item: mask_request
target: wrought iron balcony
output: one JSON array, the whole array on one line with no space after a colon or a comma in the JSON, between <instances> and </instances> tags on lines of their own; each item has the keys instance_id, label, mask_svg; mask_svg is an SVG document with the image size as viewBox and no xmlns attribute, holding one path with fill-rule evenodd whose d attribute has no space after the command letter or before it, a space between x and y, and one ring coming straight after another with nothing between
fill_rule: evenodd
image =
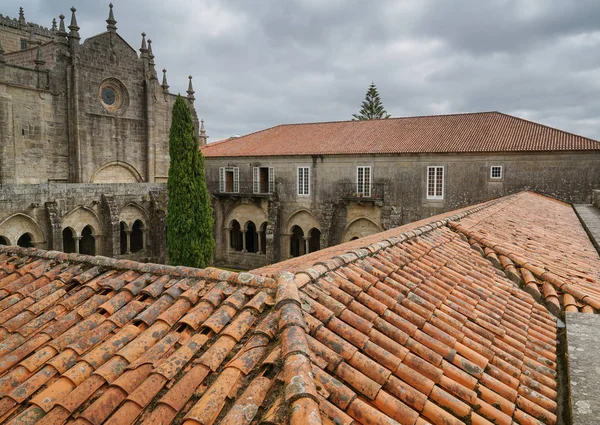
<instances>
[{"instance_id":1,"label":"wrought iron balcony","mask_svg":"<svg viewBox=\"0 0 600 425\"><path fill-rule=\"evenodd\" d=\"M386 183L373 183L370 185L366 185L354 183L342 182L344 183L339 183L339 187L341 194L341 198L345 200L359 201L363 201L367 202L372 201L382 201L385 196Z\"/></svg>"},{"instance_id":2,"label":"wrought iron balcony","mask_svg":"<svg viewBox=\"0 0 600 425\"><path fill-rule=\"evenodd\" d=\"M207 181L207 188L210 193L216 196L256 196L261 197L270 196L274 194L276 190L276 185L272 183L270 185L266 182L259 182L257 184L251 180L241 180L237 182L230 181L222 183L218 180L214 181Z\"/></svg>"}]
</instances>

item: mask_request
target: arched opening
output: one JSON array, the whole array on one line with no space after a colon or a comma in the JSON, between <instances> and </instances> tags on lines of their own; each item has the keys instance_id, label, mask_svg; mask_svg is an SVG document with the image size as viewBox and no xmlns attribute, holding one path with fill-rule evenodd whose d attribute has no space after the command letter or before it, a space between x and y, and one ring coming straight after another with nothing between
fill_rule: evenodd
<instances>
[{"instance_id":1,"label":"arched opening","mask_svg":"<svg viewBox=\"0 0 600 425\"><path fill-rule=\"evenodd\" d=\"M96 250L95 243L96 241L91 226L87 225L83 229L81 233L81 238L79 242L79 253L89 255L95 255Z\"/></svg>"},{"instance_id":2,"label":"arched opening","mask_svg":"<svg viewBox=\"0 0 600 425\"><path fill-rule=\"evenodd\" d=\"M34 247L33 243L33 238L31 234L29 233L25 233L18 239L17 244L18 246L26 248L30 248Z\"/></svg>"},{"instance_id":3,"label":"arched opening","mask_svg":"<svg viewBox=\"0 0 600 425\"><path fill-rule=\"evenodd\" d=\"M309 232L309 252L313 252L317 251L321 249L320 242L321 235L321 231L315 228L312 228Z\"/></svg>"},{"instance_id":4,"label":"arched opening","mask_svg":"<svg viewBox=\"0 0 600 425\"><path fill-rule=\"evenodd\" d=\"M130 236L130 249L132 253L138 252L144 249L144 225L141 220L137 220L133 223L132 230Z\"/></svg>"},{"instance_id":5,"label":"arched opening","mask_svg":"<svg viewBox=\"0 0 600 425\"><path fill-rule=\"evenodd\" d=\"M76 252L76 244L75 235L72 229L68 227L63 230L62 234L63 240L63 251L66 253L72 253Z\"/></svg>"},{"instance_id":6,"label":"arched opening","mask_svg":"<svg viewBox=\"0 0 600 425\"><path fill-rule=\"evenodd\" d=\"M250 220L246 225L246 230L245 234L246 242L246 252L256 253L258 250L258 236L255 224Z\"/></svg>"},{"instance_id":7,"label":"arched opening","mask_svg":"<svg viewBox=\"0 0 600 425\"><path fill-rule=\"evenodd\" d=\"M353 241L359 239L359 237L357 236L355 236L351 238L350 241Z\"/></svg>"},{"instance_id":8,"label":"arched opening","mask_svg":"<svg viewBox=\"0 0 600 425\"><path fill-rule=\"evenodd\" d=\"M9 242L7 238L3 236L0 236L0 245L9 245Z\"/></svg>"},{"instance_id":9,"label":"arched opening","mask_svg":"<svg viewBox=\"0 0 600 425\"><path fill-rule=\"evenodd\" d=\"M265 222L261 225L259 234L260 242L260 253L265 254L266 254L266 245L267 241L266 238L267 226L267 222Z\"/></svg>"},{"instance_id":10,"label":"arched opening","mask_svg":"<svg viewBox=\"0 0 600 425\"><path fill-rule=\"evenodd\" d=\"M230 238L230 248L236 251L242 251L243 247L243 242L242 237L241 226L237 220L233 220L231 223Z\"/></svg>"},{"instance_id":11,"label":"arched opening","mask_svg":"<svg viewBox=\"0 0 600 425\"><path fill-rule=\"evenodd\" d=\"M292 233L290 241L290 253L292 257L297 257L305 254L305 247L304 234L303 229L296 225L292 227Z\"/></svg>"},{"instance_id":12,"label":"arched opening","mask_svg":"<svg viewBox=\"0 0 600 425\"><path fill-rule=\"evenodd\" d=\"M123 255L127 253L127 236L128 238L127 231L127 225L124 221L120 222L120 254Z\"/></svg>"}]
</instances>

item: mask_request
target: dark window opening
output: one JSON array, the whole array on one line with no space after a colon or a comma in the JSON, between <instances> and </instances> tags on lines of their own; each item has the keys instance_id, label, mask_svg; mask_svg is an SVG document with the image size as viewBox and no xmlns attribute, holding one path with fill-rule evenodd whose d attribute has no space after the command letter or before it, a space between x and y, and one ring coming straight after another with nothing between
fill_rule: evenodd
<instances>
[{"instance_id":1,"label":"dark window opening","mask_svg":"<svg viewBox=\"0 0 600 425\"><path fill-rule=\"evenodd\" d=\"M233 220L231 225L230 236L230 248L236 251L242 251L243 245L241 227L237 220Z\"/></svg>"},{"instance_id":2,"label":"dark window opening","mask_svg":"<svg viewBox=\"0 0 600 425\"><path fill-rule=\"evenodd\" d=\"M290 242L290 253L292 257L297 257L305 254L305 250L304 231L297 225L292 228L292 234Z\"/></svg>"},{"instance_id":3,"label":"dark window opening","mask_svg":"<svg viewBox=\"0 0 600 425\"><path fill-rule=\"evenodd\" d=\"M82 254L91 255L95 255L96 250L95 243L95 239L92 228L89 225L84 227L82 231L82 236L80 240L79 252Z\"/></svg>"},{"instance_id":4,"label":"dark window opening","mask_svg":"<svg viewBox=\"0 0 600 425\"><path fill-rule=\"evenodd\" d=\"M122 255L126 254L127 250L127 234L126 230L127 226L125 222L120 222L120 254Z\"/></svg>"},{"instance_id":5,"label":"dark window opening","mask_svg":"<svg viewBox=\"0 0 600 425\"><path fill-rule=\"evenodd\" d=\"M309 240L309 252L313 252L317 251L321 249L320 245L321 231L315 228L312 228L309 232L310 237Z\"/></svg>"},{"instance_id":6,"label":"dark window opening","mask_svg":"<svg viewBox=\"0 0 600 425\"><path fill-rule=\"evenodd\" d=\"M9 245L8 239L5 237L4 236L0 236L0 245Z\"/></svg>"},{"instance_id":7,"label":"dark window opening","mask_svg":"<svg viewBox=\"0 0 600 425\"><path fill-rule=\"evenodd\" d=\"M26 248L30 248L34 247L32 235L28 233L25 233L18 239L17 244L18 246Z\"/></svg>"},{"instance_id":8,"label":"dark window opening","mask_svg":"<svg viewBox=\"0 0 600 425\"><path fill-rule=\"evenodd\" d=\"M25 39L21 39L20 42L20 50L26 50L27 48L27 40Z\"/></svg>"},{"instance_id":9,"label":"dark window opening","mask_svg":"<svg viewBox=\"0 0 600 425\"><path fill-rule=\"evenodd\" d=\"M349 240L351 241L356 240L360 238L357 236L354 237Z\"/></svg>"},{"instance_id":10,"label":"dark window opening","mask_svg":"<svg viewBox=\"0 0 600 425\"><path fill-rule=\"evenodd\" d=\"M132 253L138 252L144 249L143 242L143 238L144 240L143 234L144 224L140 220L136 220L133 225L131 234L130 235L130 249Z\"/></svg>"},{"instance_id":11,"label":"dark window opening","mask_svg":"<svg viewBox=\"0 0 600 425\"><path fill-rule=\"evenodd\" d=\"M72 253L76 252L76 248L75 243L76 245L75 237L74 233L71 228L65 228L62 233L63 237L63 251L66 253Z\"/></svg>"},{"instance_id":12,"label":"dark window opening","mask_svg":"<svg viewBox=\"0 0 600 425\"><path fill-rule=\"evenodd\" d=\"M246 224L246 231L245 235L246 239L246 248L247 252L256 253L258 250L258 236L255 224L251 221Z\"/></svg>"},{"instance_id":13,"label":"dark window opening","mask_svg":"<svg viewBox=\"0 0 600 425\"><path fill-rule=\"evenodd\" d=\"M225 192L230 193L234 192L234 171L232 170L226 170L225 173Z\"/></svg>"},{"instance_id":14,"label":"dark window opening","mask_svg":"<svg viewBox=\"0 0 600 425\"><path fill-rule=\"evenodd\" d=\"M22 130L22 134L24 137L25 133L25 131L23 128Z\"/></svg>"}]
</instances>

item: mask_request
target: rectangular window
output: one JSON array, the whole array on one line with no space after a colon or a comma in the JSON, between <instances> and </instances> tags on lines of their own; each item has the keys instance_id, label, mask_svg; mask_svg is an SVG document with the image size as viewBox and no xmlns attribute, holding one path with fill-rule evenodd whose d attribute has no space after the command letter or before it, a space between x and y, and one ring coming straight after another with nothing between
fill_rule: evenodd
<instances>
[{"instance_id":1,"label":"rectangular window","mask_svg":"<svg viewBox=\"0 0 600 425\"><path fill-rule=\"evenodd\" d=\"M27 40L25 39L21 39L20 42L20 50L26 50L27 48Z\"/></svg>"},{"instance_id":2,"label":"rectangular window","mask_svg":"<svg viewBox=\"0 0 600 425\"><path fill-rule=\"evenodd\" d=\"M258 194L269 194L274 193L275 189L274 168L272 167L253 167L253 193Z\"/></svg>"},{"instance_id":3,"label":"rectangular window","mask_svg":"<svg viewBox=\"0 0 600 425\"><path fill-rule=\"evenodd\" d=\"M500 179L503 177L502 172L502 166L491 166L491 168L490 177L493 179Z\"/></svg>"},{"instance_id":4,"label":"rectangular window","mask_svg":"<svg viewBox=\"0 0 600 425\"><path fill-rule=\"evenodd\" d=\"M443 199L444 195L444 166L427 166L427 199Z\"/></svg>"},{"instance_id":5,"label":"rectangular window","mask_svg":"<svg viewBox=\"0 0 600 425\"><path fill-rule=\"evenodd\" d=\"M302 196L306 196L310 195L310 167L297 167L297 194Z\"/></svg>"},{"instance_id":6,"label":"rectangular window","mask_svg":"<svg viewBox=\"0 0 600 425\"><path fill-rule=\"evenodd\" d=\"M239 193L239 167L220 167L219 188L219 192L224 193Z\"/></svg>"},{"instance_id":7,"label":"rectangular window","mask_svg":"<svg viewBox=\"0 0 600 425\"><path fill-rule=\"evenodd\" d=\"M371 173L371 166L358 166L357 169L357 197L371 197L371 180L372 182Z\"/></svg>"}]
</instances>

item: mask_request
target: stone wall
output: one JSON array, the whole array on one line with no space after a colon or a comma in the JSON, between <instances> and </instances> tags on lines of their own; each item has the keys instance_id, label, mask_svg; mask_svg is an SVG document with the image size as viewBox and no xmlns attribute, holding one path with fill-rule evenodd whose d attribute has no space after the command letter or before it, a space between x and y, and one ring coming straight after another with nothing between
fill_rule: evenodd
<instances>
[{"instance_id":1,"label":"stone wall","mask_svg":"<svg viewBox=\"0 0 600 425\"><path fill-rule=\"evenodd\" d=\"M30 33L31 29L30 25L33 25L35 37L37 42L47 42L51 40L52 35L50 30L35 24L25 22L24 19L12 19L7 16L0 15L0 42L3 48L7 53L21 50L21 40L30 40Z\"/></svg>"},{"instance_id":2,"label":"stone wall","mask_svg":"<svg viewBox=\"0 0 600 425\"><path fill-rule=\"evenodd\" d=\"M546 153L417 155L289 157L206 158L206 173L210 190L215 195L217 257L233 267L239 263L226 262L225 237L223 233L228 215L243 203L262 198L263 210L268 212L270 233L269 246L277 247L267 259L271 263L288 258L290 254L288 235L292 226L299 225L305 234L313 226L321 231L321 248L469 205L524 190L530 190L571 203L591 203L592 188L600 186L600 152L581 153ZM381 187L383 196L366 199L346 195L346 187L355 185L357 166L371 166L374 186ZM252 193L252 168L259 167L274 167L276 196L256 195ZM428 166L443 166L445 176L443 200L428 200L426 194ZM239 166L240 194L218 194L219 167ZM311 167L310 196L297 196L296 173L299 166ZM503 166L503 178L495 180L490 178L490 168L493 164Z\"/></svg>"},{"instance_id":3,"label":"stone wall","mask_svg":"<svg viewBox=\"0 0 600 425\"><path fill-rule=\"evenodd\" d=\"M594 190L592 196L592 204L598 208L600 209L600 190Z\"/></svg>"},{"instance_id":4,"label":"stone wall","mask_svg":"<svg viewBox=\"0 0 600 425\"><path fill-rule=\"evenodd\" d=\"M79 237L84 227L91 226L97 241L96 254L114 257L121 256L120 231L121 221L130 229L135 220L141 220L146 230L147 243L144 252L125 256L147 261L164 262L165 245L165 215L167 198L165 184L75 184L54 183L34 185L10 184L0 186L0 236L14 245L23 234L28 233L32 235L34 244L37 248L63 250L63 230L70 227Z\"/></svg>"}]
</instances>

